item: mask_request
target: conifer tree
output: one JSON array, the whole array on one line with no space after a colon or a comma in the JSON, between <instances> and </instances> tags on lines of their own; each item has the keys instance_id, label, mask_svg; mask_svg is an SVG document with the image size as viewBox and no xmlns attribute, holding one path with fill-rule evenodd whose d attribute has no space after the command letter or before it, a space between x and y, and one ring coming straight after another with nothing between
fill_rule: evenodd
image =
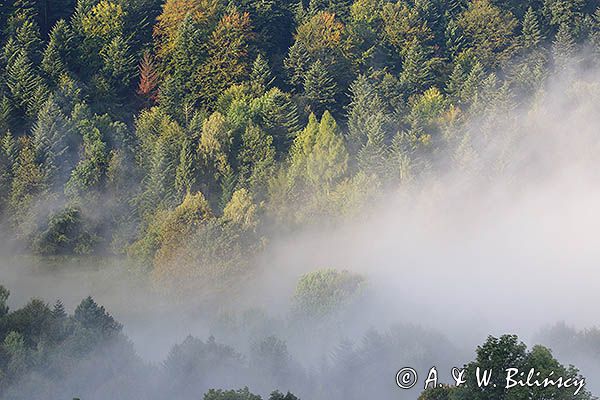
<instances>
[{"instance_id":1,"label":"conifer tree","mask_svg":"<svg viewBox=\"0 0 600 400\"><path fill-rule=\"evenodd\" d=\"M415 38L407 47L404 53L402 68L400 75L400 81L404 88L407 96L424 91L432 82L434 77L431 65L434 60L426 54L426 49L418 43Z\"/></svg>"},{"instance_id":2,"label":"conifer tree","mask_svg":"<svg viewBox=\"0 0 600 400\"><path fill-rule=\"evenodd\" d=\"M30 227L22 226L28 220L29 210L33 203L46 190L45 177L44 172L36 160L36 153L32 141L28 137L21 139L19 155L16 164L10 195L9 205L11 213L11 219L19 234L30 232Z\"/></svg>"},{"instance_id":3,"label":"conifer tree","mask_svg":"<svg viewBox=\"0 0 600 400\"><path fill-rule=\"evenodd\" d=\"M88 124L84 133L83 142L83 157L75 167L72 172L69 180L65 186L65 192L74 198L79 199L98 200L92 197L101 193L105 188L107 177L109 158L108 150L106 144L102 139L102 135L98 128Z\"/></svg>"},{"instance_id":4,"label":"conifer tree","mask_svg":"<svg viewBox=\"0 0 600 400\"><path fill-rule=\"evenodd\" d=\"M241 13L234 9L222 17L219 23L211 35L208 45L208 58L197 75L198 84L201 91L204 102L211 105L221 92L233 84L239 83L248 78L251 68L251 63L249 57L252 50L251 45L253 37L249 14L247 12Z\"/></svg>"},{"instance_id":5,"label":"conifer tree","mask_svg":"<svg viewBox=\"0 0 600 400\"><path fill-rule=\"evenodd\" d=\"M250 80L251 84L255 86L261 93L269 89L273 83L274 79L272 75L271 70L268 64L266 59L259 53L252 66L252 70L250 76Z\"/></svg>"},{"instance_id":6,"label":"conifer tree","mask_svg":"<svg viewBox=\"0 0 600 400\"><path fill-rule=\"evenodd\" d=\"M51 187L58 189L67 181L71 171L75 164L76 160L76 152L77 148L72 124L59 108L51 95L38 113L37 119L32 129L32 133L37 159L40 163L46 176L47 181Z\"/></svg>"},{"instance_id":7,"label":"conifer tree","mask_svg":"<svg viewBox=\"0 0 600 400\"><path fill-rule=\"evenodd\" d=\"M317 188L321 187L326 190L338 179L346 173L348 157L344 142L343 137L336 122L330 113L326 111L321 119L312 150L308 156L306 173L309 181Z\"/></svg>"},{"instance_id":8,"label":"conifer tree","mask_svg":"<svg viewBox=\"0 0 600 400\"><path fill-rule=\"evenodd\" d=\"M460 100L461 91L467 76L462 63L456 63L453 68L452 72L447 82L446 88L446 92L449 96L455 100Z\"/></svg>"},{"instance_id":9,"label":"conifer tree","mask_svg":"<svg viewBox=\"0 0 600 400\"><path fill-rule=\"evenodd\" d=\"M350 154L358 155L358 164L361 170L378 173L382 172L385 161L385 148L386 130L388 122L388 117L385 112L385 105L374 87L364 75L360 75L350 88L352 99L349 107L348 122L348 142Z\"/></svg>"},{"instance_id":10,"label":"conifer tree","mask_svg":"<svg viewBox=\"0 0 600 400\"><path fill-rule=\"evenodd\" d=\"M15 38L18 49L24 51L27 56L35 63L39 62L39 58L42 46L42 41L40 37L39 29L37 25L33 20L27 19L17 28L14 36Z\"/></svg>"},{"instance_id":11,"label":"conifer tree","mask_svg":"<svg viewBox=\"0 0 600 400\"><path fill-rule=\"evenodd\" d=\"M530 7L525 14L523 19L522 26L522 34L521 32L523 46L527 49L532 49L539 45L542 39L542 36L538 21L537 16L534 10Z\"/></svg>"},{"instance_id":12,"label":"conifer tree","mask_svg":"<svg viewBox=\"0 0 600 400\"><path fill-rule=\"evenodd\" d=\"M275 150L272 144L273 138L265 132L258 126L254 124L249 124L242 135L242 146L238 155L239 175L239 179L241 186L249 188L260 197L264 194L259 192L263 188L274 169L275 161Z\"/></svg>"},{"instance_id":13,"label":"conifer tree","mask_svg":"<svg viewBox=\"0 0 600 400\"><path fill-rule=\"evenodd\" d=\"M327 109L333 108L336 102L335 98L337 93L337 87L336 83L320 60L318 60L311 65L305 76L304 87L304 95L307 101L310 111L320 116Z\"/></svg>"},{"instance_id":14,"label":"conifer tree","mask_svg":"<svg viewBox=\"0 0 600 400\"><path fill-rule=\"evenodd\" d=\"M145 52L138 67L139 71L139 80L137 93L149 102L154 102L157 98L157 89L159 81L159 76L152 56L149 52Z\"/></svg>"},{"instance_id":15,"label":"conifer tree","mask_svg":"<svg viewBox=\"0 0 600 400\"><path fill-rule=\"evenodd\" d=\"M485 72L482 65L477 61L473 66L467 76L462 88L460 97L462 104L469 104L475 101L478 94L483 80L485 76Z\"/></svg>"},{"instance_id":16,"label":"conifer tree","mask_svg":"<svg viewBox=\"0 0 600 400\"><path fill-rule=\"evenodd\" d=\"M12 107L11 102L7 96L3 94L0 94L0 132L5 132L9 130L11 126L12 114Z\"/></svg>"},{"instance_id":17,"label":"conifer tree","mask_svg":"<svg viewBox=\"0 0 600 400\"><path fill-rule=\"evenodd\" d=\"M61 27L65 25L64 21L59 21L50 34L50 38L45 50L44 51L41 64L42 69L48 77L50 77L55 84L57 84L61 76L67 73L67 69L64 58L65 47L66 43L61 43L60 41L65 39L61 36L62 28Z\"/></svg>"},{"instance_id":18,"label":"conifer tree","mask_svg":"<svg viewBox=\"0 0 600 400\"><path fill-rule=\"evenodd\" d=\"M20 50L10 61L6 69L6 83L12 95L13 103L21 112L29 117L33 116L38 113L39 108L46 98L46 88L42 80L35 70L34 67L24 51Z\"/></svg>"},{"instance_id":19,"label":"conifer tree","mask_svg":"<svg viewBox=\"0 0 600 400\"><path fill-rule=\"evenodd\" d=\"M576 55L576 44L570 27L566 24L561 24L556 35L552 45L552 53L556 70L561 71L567 70L577 62Z\"/></svg>"},{"instance_id":20,"label":"conifer tree","mask_svg":"<svg viewBox=\"0 0 600 400\"><path fill-rule=\"evenodd\" d=\"M191 193L196 184L195 157L194 150L190 139L187 136L183 141L181 148L179 162L176 171L175 183L179 196L181 197L186 194Z\"/></svg>"}]
</instances>

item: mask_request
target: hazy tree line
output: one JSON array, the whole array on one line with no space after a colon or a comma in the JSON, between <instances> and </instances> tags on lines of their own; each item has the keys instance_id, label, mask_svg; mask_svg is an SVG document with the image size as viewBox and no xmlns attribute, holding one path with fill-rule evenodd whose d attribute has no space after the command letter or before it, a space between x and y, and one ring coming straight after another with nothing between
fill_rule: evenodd
<instances>
[{"instance_id":1,"label":"hazy tree line","mask_svg":"<svg viewBox=\"0 0 600 400\"><path fill-rule=\"evenodd\" d=\"M284 230L337 216L360 215L385 188L401 186L448 169L475 165L483 158L481 144L495 143L497 150L485 166L469 171L491 180L499 170L519 169L518 165L507 166L506 151L518 137L510 128L502 135L494 134L508 111L531 104L551 73L567 74L597 66L600 47L600 14L596 0L498 0L406 1L356 0L304 1L142 0L89 0L48 2L17 0L0 3L0 136L0 210L5 226L25 249L41 255L102 254L126 255L164 287L182 291L188 282L202 281L216 289L251 271L252 257L267 244L273 228ZM466 123L477 117L477 130Z\"/></svg>"},{"instance_id":2,"label":"hazy tree line","mask_svg":"<svg viewBox=\"0 0 600 400\"><path fill-rule=\"evenodd\" d=\"M205 340L190 336L172 348L165 360L155 365L146 363L136 355L132 344L122 331L124 327L90 297L84 299L70 315L59 300L52 306L39 299L34 299L20 309L11 310L5 305L10 293L0 285L0 397L10 399L82 398L87 399L153 399L176 398L213 400L260 400L261 396L253 393L269 394L268 400L297 400L300 395L305 399L363 399L367 397L388 398L416 398L433 360L450 361L456 354L451 343L439 334L415 327L399 325L386 331L370 331L358 342L341 341L325 354L321 365L309 369L297 362L289 351L286 342L271 332L277 324L266 324L258 318L248 318L244 328L252 327L254 334L248 336L249 344L244 352L222 343L212 336ZM467 370L467 385L459 387L442 386L421 392L421 400L470 399L500 400L505 399L592 399L587 388L574 397L572 388L521 388L505 390L502 374L496 374L491 382L498 385L493 389L477 388L474 371L477 367L499 371L514 367L526 371L533 368L545 375L551 371L564 378L581 376L575 367L563 365L555 359L549 349L538 345L529 349L514 335L505 335L498 338L492 337L476 349L475 359L464 366ZM394 386L394 373L406 364L418 368L422 377L414 392L405 392ZM571 331L572 335L588 342L582 350L589 351L597 347L597 334ZM555 337L569 328L558 326L545 334ZM292 330L305 334L298 320L294 319ZM233 323L225 323L222 333L233 331ZM569 344L559 337L558 347ZM301 282L298 286L300 293L307 282ZM319 330L319 324L313 324L310 329Z\"/></svg>"}]
</instances>

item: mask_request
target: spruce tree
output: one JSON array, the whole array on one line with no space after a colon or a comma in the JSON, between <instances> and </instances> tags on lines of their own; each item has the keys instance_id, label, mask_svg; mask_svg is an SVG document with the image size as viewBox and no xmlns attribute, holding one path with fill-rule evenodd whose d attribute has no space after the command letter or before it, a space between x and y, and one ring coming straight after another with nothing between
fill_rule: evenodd
<instances>
[{"instance_id":1,"label":"spruce tree","mask_svg":"<svg viewBox=\"0 0 600 400\"><path fill-rule=\"evenodd\" d=\"M386 129L389 119L385 112L385 105L374 87L363 74L350 86L352 97L349 108L348 121L348 143L350 153L357 159L360 169L369 172L382 173L385 162L385 149Z\"/></svg>"},{"instance_id":2,"label":"spruce tree","mask_svg":"<svg viewBox=\"0 0 600 400\"><path fill-rule=\"evenodd\" d=\"M260 53L256 58L252 66L252 70L250 76L250 83L256 87L260 93L261 93L270 88L273 83L274 79L272 75L271 70L266 60Z\"/></svg>"},{"instance_id":3,"label":"spruce tree","mask_svg":"<svg viewBox=\"0 0 600 400\"><path fill-rule=\"evenodd\" d=\"M35 123L32 129L32 135L34 142L36 157L41 164L47 180L51 187L58 188L67 181L76 160L76 153L77 147L72 122L63 114L51 95L40 110Z\"/></svg>"},{"instance_id":4,"label":"spruce tree","mask_svg":"<svg viewBox=\"0 0 600 400\"><path fill-rule=\"evenodd\" d=\"M137 90L137 94L143 97L147 104L154 102L157 98L157 94L159 79L159 75L152 55L148 52L144 52L138 68L139 70L139 81Z\"/></svg>"},{"instance_id":5,"label":"spruce tree","mask_svg":"<svg viewBox=\"0 0 600 400\"><path fill-rule=\"evenodd\" d=\"M408 96L421 92L431 85L434 75L431 66L432 60L428 55L427 49L420 45L415 38L408 46L404 54L402 65L402 70L400 74L400 81L404 88L405 92Z\"/></svg>"},{"instance_id":6,"label":"spruce tree","mask_svg":"<svg viewBox=\"0 0 600 400\"><path fill-rule=\"evenodd\" d=\"M5 132L9 130L11 126L12 118L12 107L11 102L7 96L3 94L0 94L0 132Z\"/></svg>"},{"instance_id":7,"label":"spruce tree","mask_svg":"<svg viewBox=\"0 0 600 400\"><path fill-rule=\"evenodd\" d=\"M307 101L310 111L318 115L322 115L324 111L332 108L336 103L335 99L337 92L337 87L336 83L329 73L327 69L319 59L311 65L305 76L304 85L304 95Z\"/></svg>"},{"instance_id":8,"label":"spruce tree","mask_svg":"<svg viewBox=\"0 0 600 400\"><path fill-rule=\"evenodd\" d=\"M554 61L554 66L557 71L564 71L569 69L577 62L576 51L577 53L576 43L570 27L566 24L561 24L556 35L552 45L552 53Z\"/></svg>"},{"instance_id":9,"label":"spruce tree","mask_svg":"<svg viewBox=\"0 0 600 400\"><path fill-rule=\"evenodd\" d=\"M6 68L6 83L12 95L13 102L21 112L23 114L29 117L35 116L46 97L47 90L44 84L24 50L20 50L10 61Z\"/></svg>"},{"instance_id":10,"label":"spruce tree","mask_svg":"<svg viewBox=\"0 0 600 400\"><path fill-rule=\"evenodd\" d=\"M326 190L338 179L346 173L348 156L342 134L335 120L329 112L326 110L321 119L312 150L308 156L306 173L309 180L315 188L322 188Z\"/></svg>"},{"instance_id":11,"label":"spruce tree","mask_svg":"<svg viewBox=\"0 0 600 400\"><path fill-rule=\"evenodd\" d=\"M257 193L263 188L273 171L275 163L275 150L273 146L273 138L265 132L258 126L254 124L249 124L242 135L242 146L238 155L239 175L239 180L242 187L248 188L254 193L259 194L259 198L263 193Z\"/></svg>"},{"instance_id":12,"label":"spruce tree","mask_svg":"<svg viewBox=\"0 0 600 400\"><path fill-rule=\"evenodd\" d=\"M176 171L175 183L178 193L181 198L186 194L192 193L192 189L195 187L196 183L195 160L195 156L190 138L186 137L183 141L181 148L179 162Z\"/></svg>"},{"instance_id":13,"label":"spruce tree","mask_svg":"<svg viewBox=\"0 0 600 400\"><path fill-rule=\"evenodd\" d=\"M10 195L9 205L11 213L11 219L19 235L30 232L31 228L25 225L29 218L30 208L34 202L46 189L46 181L44 172L40 165L36 160L36 154L34 146L31 140L28 137L21 140L19 155L16 164Z\"/></svg>"},{"instance_id":14,"label":"spruce tree","mask_svg":"<svg viewBox=\"0 0 600 400\"><path fill-rule=\"evenodd\" d=\"M526 49L530 49L534 48L539 45L542 39L542 36L538 21L537 16L534 10L530 7L525 14L523 19L522 26L521 40L523 45Z\"/></svg>"}]
</instances>

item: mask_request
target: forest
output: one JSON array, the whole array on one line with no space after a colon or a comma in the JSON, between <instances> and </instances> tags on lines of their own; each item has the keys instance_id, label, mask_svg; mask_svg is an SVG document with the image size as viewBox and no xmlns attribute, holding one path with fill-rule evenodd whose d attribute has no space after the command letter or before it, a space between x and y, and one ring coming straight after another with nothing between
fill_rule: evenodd
<instances>
[{"instance_id":1,"label":"forest","mask_svg":"<svg viewBox=\"0 0 600 400\"><path fill-rule=\"evenodd\" d=\"M483 219L483 212L525 203L524 215L536 215L532 191L564 172L596 182L600 101L600 2L594 0L47 0L0 0L0 257L0 327L0 399L72 398L249 400L344 399L401 396L392 378L404 356L425 367L446 336L415 325L374 327L358 321L374 303L371 275L380 259L355 270L348 259L338 264L320 262L286 270L291 246L304 255L330 230L354 231L399 209L398 224L381 236L401 236L425 254L436 248L419 242L425 229L453 212L461 227L439 234L452 240ZM114 262L127 281L143 282L153 299L168 299L176 310L198 307L210 323L210 336L181 339L158 365L142 359L122 324L90 296L68 311L63 303L4 282L23 260L100 266ZM496 334L444 352L444 359L473 369L480 365L530 365L578 377L578 369L561 364L552 353L576 338L582 349L597 348L598 331L557 324L535 337L548 346L527 346L515 335ZM505 393L469 389L444 387L410 394L423 400L468 399L572 399L566 391ZM242 325L251 290L267 296L278 287L270 302L281 303L278 316L253 316L256 332L233 338L235 329L219 320L225 312L237 311L228 323ZM587 244L591 237L562 220L555 236L569 251ZM315 369L293 358L316 337L328 355ZM579 199L594 199L594 193L569 186L558 197L581 193ZM598 351L577 351L597 369ZM354 344L339 339L350 323ZM9 291L33 300L10 303ZM543 237L552 230L535 220ZM328 252L344 253L339 243ZM577 399L592 399L587 389ZM372 383L360 386L357 375ZM48 266L43 274L59 274Z\"/></svg>"}]
</instances>

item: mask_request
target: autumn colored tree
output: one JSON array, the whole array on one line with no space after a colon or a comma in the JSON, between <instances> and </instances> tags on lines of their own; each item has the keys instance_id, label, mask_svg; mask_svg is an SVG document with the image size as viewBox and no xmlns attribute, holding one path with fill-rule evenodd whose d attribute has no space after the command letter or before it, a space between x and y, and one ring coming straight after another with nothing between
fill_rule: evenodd
<instances>
[{"instance_id":1,"label":"autumn colored tree","mask_svg":"<svg viewBox=\"0 0 600 400\"><path fill-rule=\"evenodd\" d=\"M159 75L152 56L149 52L145 52L139 64L139 80L137 93L145 99L147 103L154 102L157 98L157 92L159 81Z\"/></svg>"}]
</instances>

